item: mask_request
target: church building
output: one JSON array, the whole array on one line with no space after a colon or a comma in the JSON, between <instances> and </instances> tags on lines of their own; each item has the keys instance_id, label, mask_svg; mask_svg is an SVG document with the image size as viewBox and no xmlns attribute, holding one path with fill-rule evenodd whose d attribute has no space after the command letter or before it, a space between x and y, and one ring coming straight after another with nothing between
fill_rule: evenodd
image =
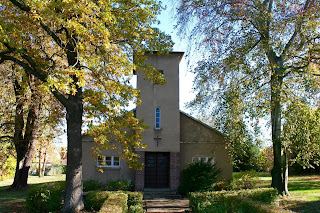
<instances>
[{"instance_id":1,"label":"church building","mask_svg":"<svg viewBox=\"0 0 320 213\"><path fill-rule=\"evenodd\" d=\"M91 156L93 152L91 149L94 145L93 138L89 136L83 136L83 154L82 158L83 166L83 180L95 179L104 182L111 180L125 179L133 182L136 191L143 191L147 188L168 188L173 191L176 191L180 183L180 176L182 169L186 168L190 162L212 159L212 163L216 163L216 166L222 170L220 177L222 179L230 179L232 174L232 165L228 154L227 145L227 138L222 134L213 128L183 112L179 108L179 64L183 56L183 52L172 52L166 55L149 54L146 63L152 65L163 74L167 83L163 85L144 80L144 73L137 71L137 87L140 91L141 104L136 110L136 114L137 118L142 119L149 128L142 132L143 138L142 142L148 146L144 149L136 149L136 152L140 155L139 162L145 165L144 169L140 170L130 169L124 160L119 157L120 153L116 150L110 150L104 151L104 155L102 159L95 160ZM104 172L97 171L97 168L102 168Z\"/></svg>"}]
</instances>

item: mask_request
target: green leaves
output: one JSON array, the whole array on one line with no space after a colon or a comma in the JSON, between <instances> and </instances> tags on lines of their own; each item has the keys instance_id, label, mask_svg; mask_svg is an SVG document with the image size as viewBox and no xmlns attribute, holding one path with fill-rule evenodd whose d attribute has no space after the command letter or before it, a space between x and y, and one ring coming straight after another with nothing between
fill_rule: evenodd
<instances>
[{"instance_id":1,"label":"green leaves","mask_svg":"<svg viewBox=\"0 0 320 213\"><path fill-rule=\"evenodd\" d=\"M299 101L297 101L288 106L285 112L286 119L283 127L284 131L283 138L284 143L284 147L291 153L291 163L297 163L305 168L313 168L320 165L320 140L319 136L320 132L320 114L319 109L315 109Z\"/></svg>"}]
</instances>

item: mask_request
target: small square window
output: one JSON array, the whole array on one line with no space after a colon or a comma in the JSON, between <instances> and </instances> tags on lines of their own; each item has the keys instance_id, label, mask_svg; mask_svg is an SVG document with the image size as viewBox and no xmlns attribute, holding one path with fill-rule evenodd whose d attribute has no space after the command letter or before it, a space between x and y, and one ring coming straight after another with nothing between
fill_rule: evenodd
<instances>
[{"instance_id":1,"label":"small square window","mask_svg":"<svg viewBox=\"0 0 320 213\"><path fill-rule=\"evenodd\" d=\"M120 161L119 157L114 157L113 164L113 166L119 166L120 165Z\"/></svg>"},{"instance_id":2,"label":"small square window","mask_svg":"<svg viewBox=\"0 0 320 213\"><path fill-rule=\"evenodd\" d=\"M207 157L192 157L192 162L203 162L207 163L209 158Z\"/></svg>"},{"instance_id":3,"label":"small square window","mask_svg":"<svg viewBox=\"0 0 320 213\"><path fill-rule=\"evenodd\" d=\"M111 166L112 164L112 158L107 156L106 159L106 164L107 166Z\"/></svg>"},{"instance_id":4,"label":"small square window","mask_svg":"<svg viewBox=\"0 0 320 213\"><path fill-rule=\"evenodd\" d=\"M97 162L97 166L100 167L120 167L120 157L110 156L98 156Z\"/></svg>"}]
</instances>

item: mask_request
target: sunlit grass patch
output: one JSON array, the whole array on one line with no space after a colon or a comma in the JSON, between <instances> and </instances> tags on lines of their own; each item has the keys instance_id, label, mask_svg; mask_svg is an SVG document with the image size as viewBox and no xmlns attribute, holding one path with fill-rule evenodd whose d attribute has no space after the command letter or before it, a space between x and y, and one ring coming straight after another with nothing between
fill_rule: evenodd
<instances>
[{"instance_id":1,"label":"sunlit grass patch","mask_svg":"<svg viewBox=\"0 0 320 213\"><path fill-rule=\"evenodd\" d=\"M280 208L290 210L294 212L308 213L311 212L320 212L320 175L303 175L299 176L289 176L289 181L288 188L291 196L282 196L279 200ZM259 176L258 187L266 187L271 185L271 175L267 176L264 173L263 176Z\"/></svg>"}]
</instances>

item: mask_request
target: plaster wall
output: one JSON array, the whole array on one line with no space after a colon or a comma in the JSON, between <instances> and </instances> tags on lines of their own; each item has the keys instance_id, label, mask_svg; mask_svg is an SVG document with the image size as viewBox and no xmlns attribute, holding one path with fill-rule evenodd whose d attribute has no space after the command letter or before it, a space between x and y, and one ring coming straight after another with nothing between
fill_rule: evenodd
<instances>
[{"instance_id":1,"label":"plaster wall","mask_svg":"<svg viewBox=\"0 0 320 213\"><path fill-rule=\"evenodd\" d=\"M192 162L192 157L214 157L217 168L220 168L222 171L219 178L222 179L230 179L232 176L232 166L226 145L227 139L222 134L210 127L198 121L191 118L185 114L181 112L181 134L180 138L181 142L181 170L187 167L190 162Z\"/></svg>"},{"instance_id":2,"label":"plaster wall","mask_svg":"<svg viewBox=\"0 0 320 213\"><path fill-rule=\"evenodd\" d=\"M94 143L94 138L90 136L83 136L82 143L82 147L83 177L83 181L92 179L100 181L105 184L108 181L112 181L122 179L133 181L134 179L134 170L129 168L125 160L120 158L120 167L118 168L104 167L100 167L103 169L103 173L97 170L97 166L96 157L92 158L93 153L92 148L95 144ZM120 156L119 150L108 150L102 152L102 155L109 156Z\"/></svg>"},{"instance_id":3,"label":"plaster wall","mask_svg":"<svg viewBox=\"0 0 320 213\"><path fill-rule=\"evenodd\" d=\"M167 83L163 85L155 84L151 81L144 80L145 74L138 71L137 88L141 91L140 96L142 101L141 105L137 107L136 114L137 118L144 119L145 124L149 126L149 128L142 132L143 138L143 143L147 144L147 149L137 149L137 151L148 151L171 152L180 152L180 146L179 141L180 135L180 124L179 101L179 63L183 53L171 53L168 55L157 56L157 54L149 54L146 63L153 65L158 70L163 70L164 77ZM161 111L161 130L155 130L155 110L158 106ZM157 143L155 137L161 138Z\"/></svg>"}]
</instances>

